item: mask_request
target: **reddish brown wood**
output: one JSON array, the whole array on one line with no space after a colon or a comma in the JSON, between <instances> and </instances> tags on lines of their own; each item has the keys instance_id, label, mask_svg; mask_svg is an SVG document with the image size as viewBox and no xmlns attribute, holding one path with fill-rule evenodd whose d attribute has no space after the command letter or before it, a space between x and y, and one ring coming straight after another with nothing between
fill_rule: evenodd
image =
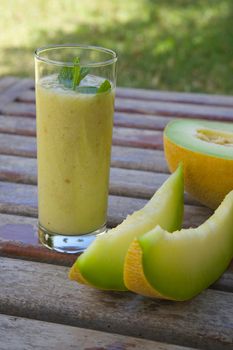
<instances>
[{"instance_id":1,"label":"reddish brown wood","mask_svg":"<svg viewBox=\"0 0 233 350\"><path fill-rule=\"evenodd\" d=\"M67 266L71 266L75 261L80 254L64 254L53 251L46 248L40 245L37 240L31 243L25 242L26 238L19 236L20 241L18 240L13 240L12 238L8 241L0 241L0 256L11 257L21 259L44 262L58 265ZM16 227L20 232L20 225ZM11 233L10 229L8 232Z\"/></svg>"},{"instance_id":2,"label":"reddish brown wood","mask_svg":"<svg viewBox=\"0 0 233 350\"><path fill-rule=\"evenodd\" d=\"M25 259L48 262L56 264L63 265L71 266L75 260L78 255L66 255L49 250L39 244L37 232L37 219L29 217L21 216L16 216L4 214L0 214L0 256L10 256Z\"/></svg>"}]
</instances>

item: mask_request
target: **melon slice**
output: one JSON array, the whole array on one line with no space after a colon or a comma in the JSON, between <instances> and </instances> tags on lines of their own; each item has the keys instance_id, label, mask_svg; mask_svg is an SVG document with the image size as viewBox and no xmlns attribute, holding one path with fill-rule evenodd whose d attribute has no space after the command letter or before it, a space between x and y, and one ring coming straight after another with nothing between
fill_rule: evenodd
<instances>
[{"instance_id":1,"label":"melon slice","mask_svg":"<svg viewBox=\"0 0 233 350\"><path fill-rule=\"evenodd\" d=\"M166 181L154 195L148 203L140 210L127 217L121 224L105 233L98 235L95 240L77 260L70 271L69 277L79 282L93 286L100 289L115 290L127 290L124 283L123 276L124 259L129 246L133 239L149 231L157 225L164 227L167 231L171 232L181 227L183 215L183 172L181 164L176 171Z\"/></svg>"},{"instance_id":2,"label":"melon slice","mask_svg":"<svg viewBox=\"0 0 233 350\"><path fill-rule=\"evenodd\" d=\"M218 279L226 269L233 257L233 190L226 197L222 203L211 217L207 221L197 228L184 229L172 233L172 234L163 229L159 226L142 236L134 240L130 246L125 259L124 274L125 285L132 291L144 295L157 298L163 298L180 301L189 299L198 294Z\"/></svg>"},{"instance_id":3,"label":"melon slice","mask_svg":"<svg viewBox=\"0 0 233 350\"><path fill-rule=\"evenodd\" d=\"M164 146L165 154L170 171L174 171L181 160L184 167L184 174L185 190L202 203L215 210L227 194L233 189L233 123L214 122L210 121L177 119L167 124L164 133Z\"/></svg>"}]
</instances>

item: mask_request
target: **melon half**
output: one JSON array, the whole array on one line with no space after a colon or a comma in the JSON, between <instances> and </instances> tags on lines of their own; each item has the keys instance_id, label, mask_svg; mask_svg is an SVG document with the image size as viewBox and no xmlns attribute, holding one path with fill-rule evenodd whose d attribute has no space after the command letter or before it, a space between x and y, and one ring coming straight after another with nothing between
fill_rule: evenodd
<instances>
[{"instance_id":1,"label":"melon half","mask_svg":"<svg viewBox=\"0 0 233 350\"><path fill-rule=\"evenodd\" d=\"M185 190L202 203L215 210L222 201L227 193L233 189L233 123L214 122L210 121L178 119L168 123L164 131L164 146L165 156L170 170L174 171L179 163L183 162L184 172Z\"/></svg>"}]
</instances>

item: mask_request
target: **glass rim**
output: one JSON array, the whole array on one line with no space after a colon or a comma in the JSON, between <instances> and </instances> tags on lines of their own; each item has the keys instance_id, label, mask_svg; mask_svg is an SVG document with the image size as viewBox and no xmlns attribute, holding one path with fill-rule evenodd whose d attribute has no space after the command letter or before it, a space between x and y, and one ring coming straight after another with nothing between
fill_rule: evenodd
<instances>
[{"instance_id":1,"label":"glass rim","mask_svg":"<svg viewBox=\"0 0 233 350\"><path fill-rule=\"evenodd\" d=\"M88 67L97 67L104 66L112 64L116 62L118 58L116 52L110 49L105 48L100 46L87 45L77 44L61 44L56 45L49 45L37 48L34 53L35 58L40 61L42 61L48 64L51 64L61 66L74 66L74 62L65 61L61 61L51 60L51 59L40 56L41 53L55 49L78 48L86 50L91 50L108 53L108 54L112 55L112 58L110 59L97 62L84 64L83 66Z\"/></svg>"}]
</instances>

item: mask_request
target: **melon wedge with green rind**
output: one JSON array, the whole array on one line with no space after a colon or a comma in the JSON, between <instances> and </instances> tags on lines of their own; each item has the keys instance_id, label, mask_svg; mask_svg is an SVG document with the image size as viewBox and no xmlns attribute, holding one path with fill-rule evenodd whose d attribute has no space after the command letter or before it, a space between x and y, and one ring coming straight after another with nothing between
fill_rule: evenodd
<instances>
[{"instance_id":1,"label":"melon wedge with green rind","mask_svg":"<svg viewBox=\"0 0 233 350\"><path fill-rule=\"evenodd\" d=\"M140 210L127 217L121 224L105 233L98 235L96 239L78 259L71 269L70 278L76 279L75 276L82 276L78 281L95 287L100 289L115 290L127 290L124 283L123 276L124 260L129 246L133 239L149 231L159 224L162 227L171 232L180 228L182 223L183 215L183 172L181 164L177 169L165 182L158 190L147 204Z\"/></svg>"},{"instance_id":2,"label":"melon wedge with green rind","mask_svg":"<svg viewBox=\"0 0 233 350\"><path fill-rule=\"evenodd\" d=\"M215 282L224 272L233 258L233 190L224 198L224 200L215 212L207 221L197 228L184 229L172 233L172 234L163 229L159 226L137 239L142 251L142 264L144 275L148 283L156 292L169 299L182 300L190 299Z\"/></svg>"}]
</instances>

